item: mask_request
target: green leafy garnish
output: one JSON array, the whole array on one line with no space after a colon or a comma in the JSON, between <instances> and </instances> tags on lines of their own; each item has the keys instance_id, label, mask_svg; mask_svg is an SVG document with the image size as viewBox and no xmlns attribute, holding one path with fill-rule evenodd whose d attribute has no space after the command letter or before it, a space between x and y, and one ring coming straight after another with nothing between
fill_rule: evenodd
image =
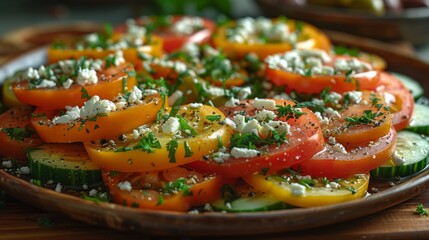
<instances>
[{"instance_id":1,"label":"green leafy garnish","mask_svg":"<svg viewBox=\"0 0 429 240\"><path fill-rule=\"evenodd\" d=\"M167 149L169 153L168 155L170 164L171 163L176 163L176 159L175 156L177 149L178 145L178 141L174 139L171 139L167 144Z\"/></svg>"},{"instance_id":2,"label":"green leafy garnish","mask_svg":"<svg viewBox=\"0 0 429 240\"><path fill-rule=\"evenodd\" d=\"M429 213L428 212L424 207L422 203L419 203L416 208L416 213L417 213L421 216L429 216Z\"/></svg>"},{"instance_id":3,"label":"green leafy garnish","mask_svg":"<svg viewBox=\"0 0 429 240\"><path fill-rule=\"evenodd\" d=\"M301 108L292 107L290 104L282 106L283 105L276 105L278 113L278 117L284 117L287 119L293 118L297 119L301 116L307 114L300 109Z\"/></svg>"},{"instance_id":4,"label":"green leafy garnish","mask_svg":"<svg viewBox=\"0 0 429 240\"><path fill-rule=\"evenodd\" d=\"M87 99L87 100L91 99L91 97L87 91L84 87L82 87L80 92L82 93L81 98L83 99Z\"/></svg>"},{"instance_id":5,"label":"green leafy garnish","mask_svg":"<svg viewBox=\"0 0 429 240\"><path fill-rule=\"evenodd\" d=\"M185 155L185 157L190 157L194 154L193 153L188 143L189 142L184 141Z\"/></svg>"},{"instance_id":6,"label":"green leafy garnish","mask_svg":"<svg viewBox=\"0 0 429 240\"><path fill-rule=\"evenodd\" d=\"M179 192L183 193L184 196L190 196L192 195L192 191L190 189L190 185L189 187L186 183L186 179L182 177L183 178L179 178L173 182L169 182L165 185L163 187L161 191L162 193L173 194Z\"/></svg>"},{"instance_id":7,"label":"green leafy garnish","mask_svg":"<svg viewBox=\"0 0 429 240\"><path fill-rule=\"evenodd\" d=\"M179 121L180 126L180 130L185 133L192 136L197 136L198 134L195 129L192 128L186 120L181 116L177 116L177 117Z\"/></svg>"},{"instance_id":8,"label":"green leafy garnish","mask_svg":"<svg viewBox=\"0 0 429 240\"><path fill-rule=\"evenodd\" d=\"M218 121L221 119L221 115L207 115L206 118L208 120L211 122Z\"/></svg>"},{"instance_id":9,"label":"green leafy garnish","mask_svg":"<svg viewBox=\"0 0 429 240\"><path fill-rule=\"evenodd\" d=\"M384 114L380 112L374 112L371 110L364 110L363 114L361 116L345 117L345 121L348 122L347 127L347 128L354 125L369 125L374 124L372 125L377 125L380 123L376 121L375 118L380 116Z\"/></svg>"},{"instance_id":10,"label":"green leafy garnish","mask_svg":"<svg viewBox=\"0 0 429 240\"><path fill-rule=\"evenodd\" d=\"M1 128L1 131L7 135L10 139L15 140L21 142L25 139L23 138L27 138L33 135L34 134L34 130L33 129L29 127L24 127L26 128Z\"/></svg>"}]
</instances>

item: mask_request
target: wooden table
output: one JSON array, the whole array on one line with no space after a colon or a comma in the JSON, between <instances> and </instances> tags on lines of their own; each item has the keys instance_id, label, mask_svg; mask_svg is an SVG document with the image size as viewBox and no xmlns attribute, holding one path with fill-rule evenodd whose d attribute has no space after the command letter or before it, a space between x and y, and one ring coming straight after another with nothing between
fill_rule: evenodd
<instances>
[{"instance_id":1,"label":"wooden table","mask_svg":"<svg viewBox=\"0 0 429 240\"><path fill-rule=\"evenodd\" d=\"M423 203L429 209L429 189L425 192L397 206L375 214L355 220L333 225L305 231L259 236L244 237L241 239L330 239L402 239L429 239L429 217L416 214L415 210L418 203ZM7 207L0 209L0 239L103 239L170 239L166 238L147 237L141 234L120 232L97 226L92 226L72 220L68 217L61 214L44 211L12 199L6 201ZM223 239L240 239L242 238L232 237Z\"/></svg>"}]
</instances>

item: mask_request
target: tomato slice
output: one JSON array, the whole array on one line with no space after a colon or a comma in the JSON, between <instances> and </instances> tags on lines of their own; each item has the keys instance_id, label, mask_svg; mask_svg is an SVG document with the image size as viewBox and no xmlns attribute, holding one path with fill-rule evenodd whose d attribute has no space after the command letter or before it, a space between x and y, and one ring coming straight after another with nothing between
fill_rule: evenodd
<instances>
[{"instance_id":1,"label":"tomato slice","mask_svg":"<svg viewBox=\"0 0 429 240\"><path fill-rule=\"evenodd\" d=\"M386 72L381 72L380 79L377 89L378 92L386 93L391 96L393 95L393 100L389 102L388 106L389 106L392 112L392 122L394 127L398 131L407 127L411 119L412 114L414 109L414 100L413 96L407 88L394 76Z\"/></svg>"},{"instance_id":2,"label":"tomato slice","mask_svg":"<svg viewBox=\"0 0 429 240\"><path fill-rule=\"evenodd\" d=\"M280 200L292 205L300 207L312 207L339 203L361 198L365 196L369 182L369 174L361 174L352 176L346 179L336 179L335 181L331 181L326 178L319 178L313 179L308 176L303 177L299 175L287 173L279 173L274 175L267 175L255 174L244 177L245 181L256 189L267 193Z\"/></svg>"},{"instance_id":3,"label":"tomato slice","mask_svg":"<svg viewBox=\"0 0 429 240\"><path fill-rule=\"evenodd\" d=\"M35 79L30 79L24 75L33 70L32 67L23 73L23 80L15 82L12 87L15 94L18 99L22 103L47 109L62 109L68 106L82 106L87 99L87 97L96 95L103 99L113 99L126 88L130 89L137 84L134 69L132 65L128 63L123 63L118 66L111 66L104 69L105 62L100 70L95 70L98 83L77 84L78 74L72 73L64 72L58 63L45 67L52 70L56 80L52 82L57 85L49 88L37 88L37 85L33 86L32 81L37 80L43 81L42 77ZM70 66L76 66L76 70L72 70L78 72L79 64L88 60L83 58L79 60L69 60ZM58 80L63 77L74 82L68 88L64 87Z\"/></svg>"},{"instance_id":4,"label":"tomato slice","mask_svg":"<svg viewBox=\"0 0 429 240\"><path fill-rule=\"evenodd\" d=\"M229 126L219 124L219 121L225 118L224 114L216 108L210 106L195 104L198 106L190 105L181 106L176 116L181 117L171 117L163 123L154 123L147 126L141 131L144 132L135 139L132 133L127 135L128 140L123 142L117 140L114 146L105 146L99 143L86 143L85 146L92 160L99 166L104 169L115 170L123 172L146 171L165 169L202 159L216 150L218 146L218 142L228 144L232 131ZM211 123L209 115L219 119ZM171 133L167 131L173 131L176 133ZM175 124L177 128L173 130Z\"/></svg>"},{"instance_id":5,"label":"tomato slice","mask_svg":"<svg viewBox=\"0 0 429 240\"><path fill-rule=\"evenodd\" d=\"M327 36L315 27L309 24L291 20L287 20L286 24L292 34L297 34L297 40L296 45L284 40L268 42L265 43L257 40L258 36L252 36L248 39L244 39L244 43L231 41L228 38L228 33L234 30L237 25L237 21L232 21L218 28L216 32L213 36L213 41L216 48L223 49L227 56L233 58L243 58L246 54L253 53L257 55L261 60L272 54L284 52L294 49L295 47L299 49L315 49L313 48L323 49L329 52L331 45ZM282 22L280 19L264 19L260 21L271 21L273 25Z\"/></svg>"},{"instance_id":6,"label":"tomato slice","mask_svg":"<svg viewBox=\"0 0 429 240\"><path fill-rule=\"evenodd\" d=\"M48 63L53 63L60 60L71 59L78 59L84 56L95 59L102 58L114 53L119 50L123 52L123 56L126 61L136 64L140 54L143 53L158 57L162 55L163 42L161 38L147 34L146 29L130 23L122 33L113 32L111 29L105 29L105 32L94 33L77 38L54 42L48 49Z\"/></svg>"},{"instance_id":7,"label":"tomato slice","mask_svg":"<svg viewBox=\"0 0 429 240\"><path fill-rule=\"evenodd\" d=\"M277 120L286 123L290 126L290 131L286 136L287 140L281 144L273 143L269 145L256 146L257 150L261 153L259 156L251 157L229 157L223 161L216 161L213 156L209 159L192 162L189 166L202 172L211 173L216 173L228 177L239 177L266 170L273 171L280 169L285 168L310 158L315 154L323 149L323 145L324 141L320 125L314 113L307 109L302 108L303 115L298 118L293 118L287 119L284 117L276 119ZM230 117L234 116L238 112L242 111L246 112L246 117L253 117L256 110L253 105L253 101L251 100L242 103L237 107L226 107L221 110ZM283 106L293 106L294 102L283 100L277 100L276 104ZM249 136L245 134L236 134L237 138ZM255 141L260 141L258 137ZM268 136L269 139L274 136ZM250 144L258 144L255 142ZM229 146L224 143L226 147ZM261 131L259 134L263 134Z\"/></svg>"},{"instance_id":8,"label":"tomato slice","mask_svg":"<svg viewBox=\"0 0 429 240\"><path fill-rule=\"evenodd\" d=\"M296 50L288 53L273 55L266 59L266 74L268 79L278 86L287 86L287 90L293 90L304 93L319 93L329 87L332 91L340 93L357 90L372 90L376 88L380 77L378 71L372 70L370 65L353 58L335 56L330 59L319 51L301 50ZM310 58L318 58L321 63L313 63L318 66L309 65ZM349 66L340 66L340 62L348 62ZM290 59L290 62L285 65L286 59ZM359 65L354 70L352 66L355 65ZM302 65L302 69L294 65ZM298 57L292 57L292 55L301 55ZM313 56L317 54L322 57ZM299 63L295 63L297 58Z\"/></svg>"},{"instance_id":9,"label":"tomato slice","mask_svg":"<svg viewBox=\"0 0 429 240\"><path fill-rule=\"evenodd\" d=\"M341 152L335 149L335 145L333 146L327 144L325 150L317 154L313 157L300 163L293 168L300 169L303 175L310 175L314 177L342 178L351 176L351 175L369 171L376 168L390 159L395 149L397 135L396 130L392 128L388 134L378 140L362 146L349 148L345 147L347 152Z\"/></svg>"},{"instance_id":10,"label":"tomato slice","mask_svg":"<svg viewBox=\"0 0 429 240\"><path fill-rule=\"evenodd\" d=\"M223 182L221 176L209 176L201 174L195 171L186 169L182 167L175 167L162 171L122 173L111 171L103 171L103 180L114 202L127 206L148 209L161 210L188 211L191 207L204 205L206 203L211 202L219 198L220 194L220 189Z\"/></svg>"},{"instance_id":11,"label":"tomato slice","mask_svg":"<svg viewBox=\"0 0 429 240\"><path fill-rule=\"evenodd\" d=\"M153 122L156 118L157 113L163 105L163 101L160 95L153 95L142 98L141 103L132 105L126 108L88 118L79 118L67 123L54 123L54 117L61 117L60 113L65 110L52 110L36 109L31 120L32 125L43 140L47 142L57 142L61 143L74 142L83 142L102 139L116 139L122 134L129 131L139 126Z\"/></svg>"},{"instance_id":12,"label":"tomato slice","mask_svg":"<svg viewBox=\"0 0 429 240\"><path fill-rule=\"evenodd\" d=\"M31 125L30 118L32 111L31 107L25 106L27 107L20 107L12 108L0 115L0 155L4 157L9 157L21 162L25 162L27 159L26 155L26 151L28 148L37 147L43 143L42 139L38 136L34 130Z\"/></svg>"},{"instance_id":13,"label":"tomato slice","mask_svg":"<svg viewBox=\"0 0 429 240\"><path fill-rule=\"evenodd\" d=\"M329 122L328 126L323 126L323 131L326 138L330 136L335 137L336 141L349 147L356 145L368 143L370 141L374 141L388 134L391 128L392 122L392 117L385 101L383 95L372 92L365 91L361 93L361 97L358 103L354 102L346 106L344 110L340 110L341 116L340 118L334 118ZM353 93L349 92L345 96L353 94L358 92Z\"/></svg>"}]
</instances>

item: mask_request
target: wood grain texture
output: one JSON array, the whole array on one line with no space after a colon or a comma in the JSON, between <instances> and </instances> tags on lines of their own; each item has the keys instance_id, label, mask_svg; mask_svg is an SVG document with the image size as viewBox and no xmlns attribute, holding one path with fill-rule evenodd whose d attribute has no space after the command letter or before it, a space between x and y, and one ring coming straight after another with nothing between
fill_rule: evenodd
<instances>
[{"instance_id":1,"label":"wood grain texture","mask_svg":"<svg viewBox=\"0 0 429 240\"><path fill-rule=\"evenodd\" d=\"M421 216L415 213L415 209L418 203L422 203L428 207L429 205L429 190L397 206L369 216L355 220L333 225L310 230L287 233L256 235L241 237L222 237L220 236L216 239L233 239L238 240L243 239L313 239L318 240L347 239L428 239L429 235L429 217ZM117 231L100 227L88 225L71 219L61 214L40 210L16 200L8 200L7 204L7 208L0 209L0 239L72 239L146 239L150 240L161 239L175 239L175 237L151 237L144 234ZM42 218L46 218L50 219L54 222L55 226L51 227L42 226L37 222ZM192 238L181 238L184 239L194 239Z\"/></svg>"}]
</instances>

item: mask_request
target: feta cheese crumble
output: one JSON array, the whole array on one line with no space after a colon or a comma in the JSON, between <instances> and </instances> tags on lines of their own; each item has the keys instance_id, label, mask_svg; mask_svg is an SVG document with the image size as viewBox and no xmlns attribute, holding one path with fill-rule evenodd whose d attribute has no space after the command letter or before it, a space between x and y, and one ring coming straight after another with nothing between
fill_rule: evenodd
<instances>
[{"instance_id":1,"label":"feta cheese crumble","mask_svg":"<svg viewBox=\"0 0 429 240\"><path fill-rule=\"evenodd\" d=\"M119 182L117 186L118 186L119 189L123 191L127 191L131 192L132 190L132 186L130 182L129 181L125 181L123 182Z\"/></svg>"},{"instance_id":2,"label":"feta cheese crumble","mask_svg":"<svg viewBox=\"0 0 429 240\"><path fill-rule=\"evenodd\" d=\"M231 154L232 157L237 158L252 158L257 156L261 153L257 150L244 148L233 147L230 154Z\"/></svg>"},{"instance_id":3,"label":"feta cheese crumble","mask_svg":"<svg viewBox=\"0 0 429 240\"><path fill-rule=\"evenodd\" d=\"M78 75L76 80L79 85L83 86L92 84L96 84L98 81L98 79L96 71L94 69L90 69L84 68L86 69L81 69L78 71Z\"/></svg>"},{"instance_id":4,"label":"feta cheese crumble","mask_svg":"<svg viewBox=\"0 0 429 240\"><path fill-rule=\"evenodd\" d=\"M160 127L162 128L162 132L167 135L174 135L178 132L180 128L180 124L178 119L175 117L171 117Z\"/></svg>"}]
</instances>

